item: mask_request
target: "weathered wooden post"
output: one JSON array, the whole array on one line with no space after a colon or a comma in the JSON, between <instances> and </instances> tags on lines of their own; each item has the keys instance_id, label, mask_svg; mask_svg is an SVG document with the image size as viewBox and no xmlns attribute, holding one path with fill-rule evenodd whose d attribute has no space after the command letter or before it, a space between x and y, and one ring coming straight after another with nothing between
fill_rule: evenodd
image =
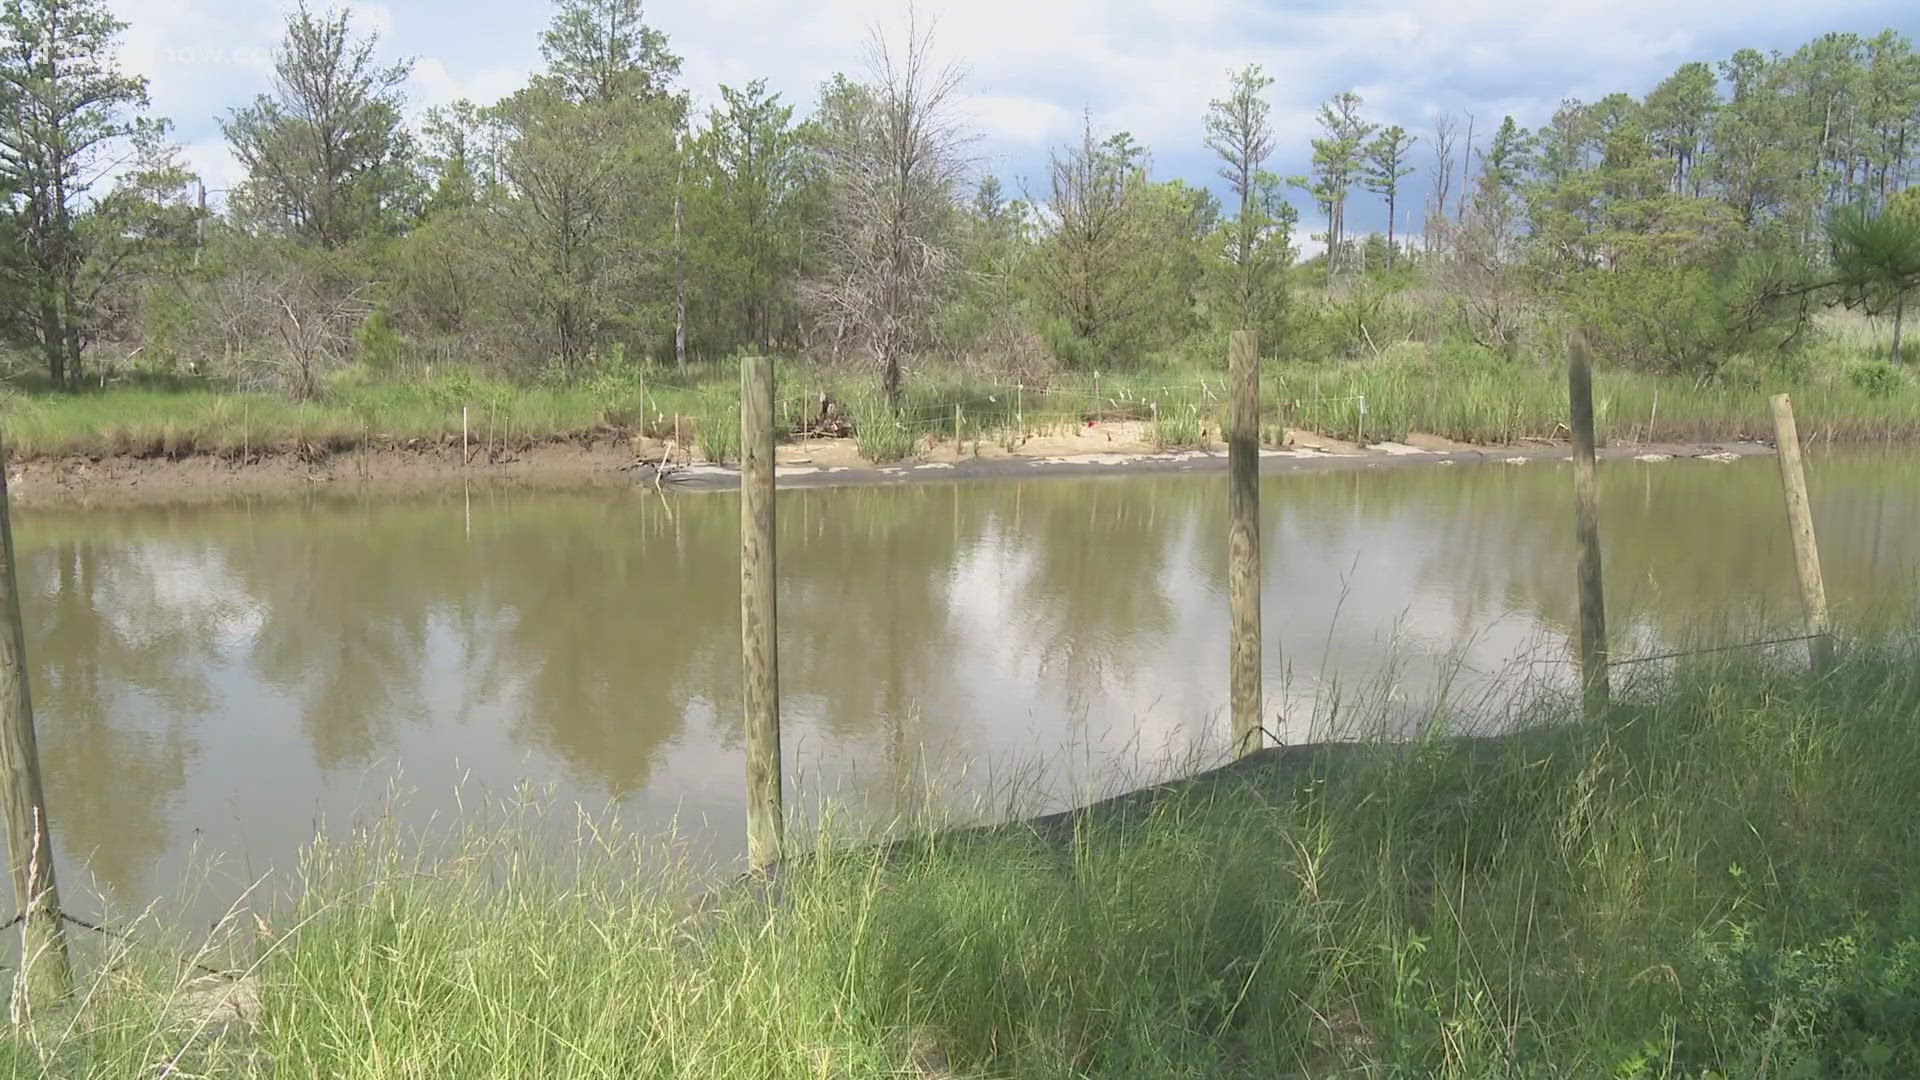
<instances>
[{"instance_id":1,"label":"weathered wooden post","mask_svg":"<svg viewBox=\"0 0 1920 1080\"><path fill-rule=\"evenodd\" d=\"M0 444L0 615L6 622L0 629L0 783L4 783L8 853L17 914L22 927L19 978L15 993L30 1002L42 997L63 995L71 989L71 975L62 924L29 689L23 621L18 598L16 563L10 520L5 447Z\"/></svg>"},{"instance_id":2,"label":"weathered wooden post","mask_svg":"<svg viewBox=\"0 0 1920 1080\"><path fill-rule=\"evenodd\" d=\"M1569 389L1575 494L1579 623L1578 642L1584 709L1590 720L1606 707L1610 699L1603 582L1599 534L1596 453L1589 351L1584 336L1576 331L1569 343Z\"/></svg>"},{"instance_id":3,"label":"weathered wooden post","mask_svg":"<svg viewBox=\"0 0 1920 1080\"><path fill-rule=\"evenodd\" d=\"M1827 603L1796 422L1788 394L1779 394L1771 398L1778 454L1796 563L1796 571L1802 595L1811 664L1816 675L1824 674L1832 662L1832 641L1829 635Z\"/></svg>"},{"instance_id":4,"label":"weathered wooden post","mask_svg":"<svg viewBox=\"0 0 1920 1080\"><path fill-rule=\"evenodd\" d=\"M1230 657L1230 687L1233 747L1236 755L1245 756L1262 746L1262 679L1258 459L1259 390L1257 337L1252 331L1236 331L1231 337L1229 362L1230 394L1228 441L1229 471L1229 583L1231 630Z\"/></svg>"},{"instance_id":5,"label":"weathered wooden post","mask_svg":"<svg viewBox=\"0 0 1920 1080\"><path fill-rule=\"evenodd\" d=\"M747 790L748 852L751 869L758 874L771 874L782 860L784 827L779 717L776 622L776 595L774 377L772 360L752 355L743 361L741 408L741 595Z\"/></svg>"}]
</instances>

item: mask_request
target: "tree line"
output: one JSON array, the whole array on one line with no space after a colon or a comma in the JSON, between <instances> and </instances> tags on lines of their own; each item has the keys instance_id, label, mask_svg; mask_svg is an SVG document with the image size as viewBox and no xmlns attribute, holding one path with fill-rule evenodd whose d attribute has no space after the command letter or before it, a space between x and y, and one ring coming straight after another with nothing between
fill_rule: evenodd
<instances>
[{"instance_id":1,"label":"tree line","mask_svg":"<svg viewBox=\"0 0 1920 1080\"><path fill-rule=\"evenodd\" d=\"M1540 128L1441 113L1414 126L1375 122L1358 93L1337 92L1322 106L1308 175L1277 176L1268 78L1257 65L1230 73L1196 125L1227 193L1154 175L1150 148L1085 116L1078 136L1052 149L1044 176L1015 192L979 169L960 107L965 72L937 61L927 26L872 37L860 71L828 79L806 114L756 79L695 111L669 39L645 22L640 0L559 0L540 42L544 68L495 103L460 101L407 121L408 62L388 62L346 11L298 7L287 16L269 90L221 117L221 129L244 174L217 212L114 50L123 27L100 0L3 0L0 28L0 336L57 387L132 373L203 376L313 397L344 369L379 377L436 364L562 381L648 364L676 371L751 349L870 369L895 402L910 371L936 364L1005 372L1113 368L1180 350L1214 353L1227 330L1253 327L1283 356L1311 359L1377 351L1403 333L1512 361L1570 321L1589 327L1604 360L1707 375L1735 354L1792 351L1821 301L1899 315L1920 273L1920 213L1913 213L1920 61L1903 35L1828 34L1790 53L1742 50L1719 64L1687 63L1646 94L1564 102ZM1317 255L1301 261L1293 190L1311 200ZM1347 211L1372 197L1386 229L1352 229Z\"/></svg>"}]
</instances>

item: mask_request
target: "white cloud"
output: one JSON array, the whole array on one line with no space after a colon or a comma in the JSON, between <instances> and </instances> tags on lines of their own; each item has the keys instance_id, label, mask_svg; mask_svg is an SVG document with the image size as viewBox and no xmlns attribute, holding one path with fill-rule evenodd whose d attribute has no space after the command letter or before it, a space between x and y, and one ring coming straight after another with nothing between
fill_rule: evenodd
<instances>
[{"instance_id":1,"label":"white cloud","mask_svg":"<svg viewBox=\"0 0 1920 1080\"><path fill-rule=\"evenodd\" d=\"M217 204L224 203L224 194L245 179L244 171L224 140L219 137L183 144L181 156L184 161L201 179L210 193L210 200Z\"/></svg>"},{"instance_id":2,"label":"white cloud","mask_svg":"<svg viewBox=\"0 0 1920 1080\"><path fill-rule=\"evenodd\" d=\"M992 132L1009 141L1038 147L1072 130L1081 121L1077 112L1037 97L1014 95L974 95L960 106L968 120L979 130Z\"/></svg>"},{"instance_id":3,"label":"white cloud","mask_svg":"<svg viewBox=\"0 0 1920 1080\"><path fill-rule=\"evenodd\" d=\"M462 76L451 73L444 61L435 57L423 57L416 60L408 89L410 102L416 114L430 107L445 105L457 100L465 99L484 104L492 102L511 94L525 83L527 72L521 69L502 66L483 67Z\"/></svg>"},{"instance_id":4,"label":"white cloud","mask_svg":"<svg viewBox=\"0 0 1920 1080\"><path fill-rule=\"evenodd\" d=\"M349 14L351 27L360 34L374 33L385 39L391 40L396 22L390 5L372 0L346 0L342 5Z\"/></svg>"},{"instance_id":5,"label":"white cloud","mask_svg":"<svg viewBox=\"0 0 1920 1080\"><path fill-rule=\"evenodd\" d=\"M920 0L919 15L936 27L936 53L967 68L965 112L981 127L981 163L1010 179L1042 172L1046 147L1075 137L1083 107L1102 130L1127 129L1152 150L1160 173L1210 183L1214 169L1201 142L1200 119L1232 68L1259 62L1276 81L1270 93L1279 145L1276 172L1304 172L1317 104L1339 89L1360 88L1374 118L1425 133L1432 112L1473 110L1486 131L1508 111L1529 125L1545 121L1560 98L1644 90L1684 60L1719 60L1739 46L1791 49L1822 32L1911 25L1911 0L1696 0L1684 5L1662 0L1355 0ZM860 72L870 31L879 26L897 45L905 34L906 6L897 0L723 0L671 3L648 4L647 17L685 58L683 84L701 107L717 98L717 88L762 78L804 113L819 84L835 71ZM219 140L212 118L269 86L268 60L286 9L247 0L108 0L127 22L126 61L152 80L155 110L173 117L200 161ZM415 112L462 96L486 102L513 90L540 63L537 40L551 9L510 0L352 0L356 25L381 32L387 56L417 58L409 90Z\"/></svg>"}]
</instances>

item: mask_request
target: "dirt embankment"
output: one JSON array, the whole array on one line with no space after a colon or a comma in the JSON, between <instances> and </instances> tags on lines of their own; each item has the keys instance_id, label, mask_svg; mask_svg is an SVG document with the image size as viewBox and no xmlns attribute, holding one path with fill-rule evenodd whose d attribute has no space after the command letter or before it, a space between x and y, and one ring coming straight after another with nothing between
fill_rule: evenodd
<instances>
[{"instance_id":1,"label":"dirt embankment","mask_svg":"<svg viewBox=\"0 0 1920 1080\"><path fill-rule=\"evenodd\" d=\"M118 455L69 456L14 462L8 481L14 504L31 507L207 502L315 494L394 495L476 486L557 490L605 488L725 488L738 484L735 469L692 460L686 449L643 438L606 434L477 452L463 463L461 446L418 441L329 452L308 448L266 451L245 458L195 454L177 458ZM814 439L782 444L778 456L782 485L802 486L914 482L939 479L1205 471L1225 467L1225 448L1217 443L1180 449L1156 448L1148 425L1131 421L1096 424L1014 440L936 444L911 461L879 466L862 459L852 439ZM1289 432L1286 446L1262 449L1262 472L1481 462L1520 464L1566 456L1566 446L1545 441L1505 447L1475 447L1431 436L1362 446L1300 432ZM1662 460L1673 457L1730 458L1772 452L1764 443L1610 447L1604 455Z\"/></svg>"}]
</instances>

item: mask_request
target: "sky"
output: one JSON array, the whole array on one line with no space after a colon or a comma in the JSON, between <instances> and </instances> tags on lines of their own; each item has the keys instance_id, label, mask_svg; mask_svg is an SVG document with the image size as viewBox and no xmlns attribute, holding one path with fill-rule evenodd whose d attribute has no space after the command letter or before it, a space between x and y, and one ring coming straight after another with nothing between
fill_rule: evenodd
<instances>
[{"instance_id":1,"label":"sky","mask_svg":"<svg viewBox=\"0 0 1920 1080\"><path fill-rule=\"evenodd\" d=\"M1201 130L1206 103L1225 92L1228 70L1258 62L1275 81L1269 93L1278 144L1271 170L1284 176L1306 172L1319 102L1344 89L1361 93L1372 121L1399 124L1422 137L1411 158L1420 170L1409 182L1424 195L1431 174L1431 119L1436 112L1476 115L1476 132L1486 133L1507 113L1529 127L1544 123L1563 98L1592 99L1621 89L1640 95L1684 62L1722 60L1740 47L1790 50L1825 32L1894 30L1920 37L1919 0L1068 0L919 0L920 17L934 21L936 56L966 69L962 109L980 135L970 148L979 172L998 174L1009 191L1041 190L1048 150L1076 137L1085 110L1099 132L1126 130L1152 151L1154 175L1222 188ZM288 5L256 0L108 0L127 28L122 62L149 79L154 113L171 118L188 159L217 194L241 177L216 120L270 87L271 59ZM652 0L644 15L685 59L682 83L700 110L718 98L717 88L761 78L805 113L819 84L836 71L860 72L865 42L876 29L900 40L908 9L898 0ZM413 113L463 97L485 104L511 92L542 64L537 43L552 8L537 0L349 0L357 28L379 32L383 57L414 60L407 92ZM1381 230L1386 217L1370 197L1349 212L1350 227Z\"/></svg>"}]
</instances>

